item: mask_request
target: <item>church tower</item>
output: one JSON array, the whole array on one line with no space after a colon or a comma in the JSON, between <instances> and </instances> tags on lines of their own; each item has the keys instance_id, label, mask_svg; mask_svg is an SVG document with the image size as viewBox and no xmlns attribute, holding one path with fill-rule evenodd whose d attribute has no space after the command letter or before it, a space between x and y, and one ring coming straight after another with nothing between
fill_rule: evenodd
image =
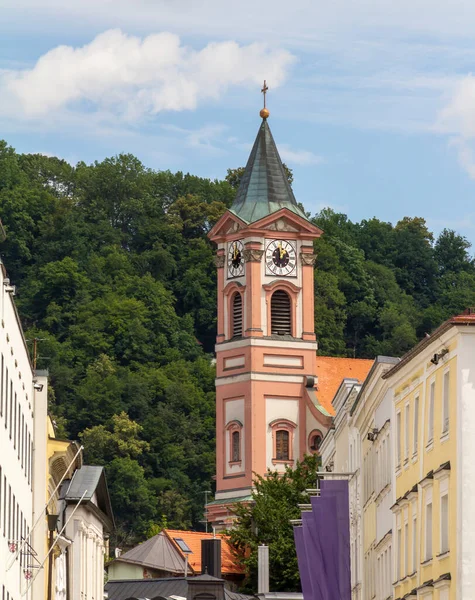
<instances>
[{"instance_id":1,"label":"church tower","mask_svg":"<svg viewBox=\"0 0 475 600\"><path fill-rule=\"evenodd\" d=\"M289 183L268 124L269 112L265 107L261 112L262 121L233 205L212 228L208 236L217 246L216 260L218 295L217 305L216 382L216 499L207 505L207 519L220 530L232 522L231 505L250 499L254 473L264 475L268 469L281 471L317 448L330 423L329 413L319 404L315 390L317 344L314 323L314 240L322 234L321 230L310 222L297 203Z\"/></svg>"}]
</instances>

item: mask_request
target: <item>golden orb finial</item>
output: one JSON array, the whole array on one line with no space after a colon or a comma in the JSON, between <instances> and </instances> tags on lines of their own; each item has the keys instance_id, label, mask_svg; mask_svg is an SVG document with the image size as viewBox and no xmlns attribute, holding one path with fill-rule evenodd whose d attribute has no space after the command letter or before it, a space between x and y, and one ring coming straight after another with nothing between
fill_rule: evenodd
<instances>
[{"instance_id":1,"label":"golden orb finial","mask_svg":"<svg viewBox=\"0 0 475 600\"><path fill-rule=\"evenodd\" d=\"M269 111L266 107L266 94L269 88L266 84L266 80L264 80L264 84L262 89L260 90L263 94L264 98L264 106L262 110L261 108L260 114L261 118L266 119L269 117L270 113Z\"/></svg>"}]
</instances>

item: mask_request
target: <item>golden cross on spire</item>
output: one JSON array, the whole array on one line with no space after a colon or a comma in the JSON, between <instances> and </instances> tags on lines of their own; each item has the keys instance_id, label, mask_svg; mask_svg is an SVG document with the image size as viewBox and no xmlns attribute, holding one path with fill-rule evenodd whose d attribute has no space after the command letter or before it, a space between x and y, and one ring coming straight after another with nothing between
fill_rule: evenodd
<instances>
[{"instance_id":1,"label":"golden cross on spire","mask_svg":"<svg viewBox=\"0 0 475 600\"><path fill-rule=\"evenodd\" d=\"M264 80L264 84L262 89L261 90L262 94L263 92L264 102L264 108L266 108L266 94L269 88L268 87L266 84L266 80Z\"/></svg>"},{"instance_id":2,"label":"golden cross on spire","mask_svg":"<svg viewBox=\"0 0 475 600\"><path fill-rule=\"evenodd\" d=\"M260 115L263 119L267 119L268 118L270 113L266 106L266 94L269 88L266 84L266 80L264 80L264 84L261 90L263 94L264 98L264 106L262 110L260 111Z\"/></svg>"}]
</instances>

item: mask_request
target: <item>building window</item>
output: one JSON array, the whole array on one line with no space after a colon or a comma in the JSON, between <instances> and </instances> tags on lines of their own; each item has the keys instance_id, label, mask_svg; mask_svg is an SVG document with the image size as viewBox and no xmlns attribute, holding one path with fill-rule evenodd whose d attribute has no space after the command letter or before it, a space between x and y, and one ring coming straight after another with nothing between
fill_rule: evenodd
<instances>
[{"instance_id":1,"label":"building window","mask_svg":"<svg viewBox=\"0 0 475 600\"><path fill-rule=\"evenodd\" d=\"M276 430L276 459L279 460L286 461L290 459L289 444L289 432L286 430Z\"/></svg>"},{"instance_id":2,"label":"building window","mask_svg":"<svg viewBox=\"0 0 475 600\"><path fill-rule=\"evenodd\" d=\"M434 413L435 391L435 381L430 384L429 400L428 415L428 424L427 443L431 443L433 439L434 429Z\"/></svg>"},{"instance_id":3,"label":"building window","mask_svg":"<svg viewBox=\"0 0 475 600\"><path fill-rule=\"evenodd\" d=\"M291 300L289 294L282 290L276 290L271 297L271 334L276 335L292 335L291 316Z\"/></svg>"},{"instance_id":4,"label":"building window","mask_svg":"<svg viewBox=\"0 0 475 600\"><path fill-rule=\"evenodd\" d=\"M404 529L404 575L408 576L409 572L409 529L408 522L405 522Z\"/></svg>"},{"instance_id":5,"label":"building window","mask_svg":"<svg viewBox=\"0 0 475 600\"><path fill-rule=\"evenodd\" d=\"M441 495L440 516L440 531L441 539L440 546L441 544L440 551L441 555L442 554L449 551L449 503L448 494Z\"/></svg>"},{"instance_id":6,"label":"building window","mask_svg":"<svg viewBox=\"0 0 475 600\"><path fill-rule=\"evenodd\" d=\"M396 445L397 467L400 467L401 463L401 414L399 411L396 416Z\"/></svg>"},{"instance_id":7,"label":"building window","mask_svg":"<svg viewBox=\"0 0 475 600\"><path fill-rule=\"evenodd\" d=\"M241 422L234 420L227 424L226 429L227 436L228 442L228 459L229 463L234 464L241 464L242 456L241 446L242 444L242 431L243 427Z\"/></svg>"},{"instance_id":8,"label":"building window","mask_svg":"<svg viewBox=\"0 0 475 600\"><path fill-rule=\"evenodd\" d=\"M240 460L240 432L238 431L233 431L232 434L232 462L239 462Z\"/></svg>"},{"instance_id":9,"label":"building window","mask_svg":"<svg viewBox=\"0 0 475 600\"><path fill-rule=\"evenodd\" d=\"M402 578L401 572L401 568L402 540L402 530L399 528L397 531L397 560L396 571L397 569L396 577L398 581Z\"/></svg>"},{"instance_id":10,"label":"building window","mask_svg":"<svg viewBox=\"0 0 475 600\"><path fill-rule=\"evenodd\" d=\"M442 426L442 434L447 433L449 429L449 396L450 374L448 370L444 375L443 380L443 403Z\"/></svg>"},{"instance_id":11,"label":"building window","mask_svg":"<svg viewBox=\"0 0 475 600\"><path fill-rule=\"evenodd\" d=\"M320 447L323 440L323 436L321 432L317 430L312 432L309 437L309 449L314 453L318 454L319 452Z\"/></svg>"},{"instance_id":12,"label":"building window","mask_svg":"<svg viewBox=\"0 0 475 600\"><path fill-rule=\"evenodd\" d=\"M432 552L432 502L428 502L426 505L425 524L425 562L431 559L433 555Z\"/></svg>"},{"instance_id":13,"label":"building window","mask_svg":"<svg viewBox=\"0 0 475 600\"><path fill-rule=\"evenodd\" d=\"M417 395L414 402L414 414L413 437L413 454L416 455L418 451L418 432L419 410L419 396Z\"/></svg>"},{"instance_id":14,"label":"building window","mask_svg":"<svg viewBox=\"0 0 475 600\"><path fill-rule=\"evenodd\" d=\"M243 323L243 310L242 295L238 292L236 292L233 297L232 304L232 337L242 337Z\"/></svg>"},{"instance_id":15,"label":"building window","mask_svg":"<svg viewBox=\"0 0 475 600\"><path fill-rule=\"evenodd\" d=\"M415 516L413 517L412 526L412 573L415 573L417 570L417 517Z\"/></svg>"},{"instance_id":16,"label":"building window","mask_svg":"<svg viewBox=\"0 0 475 600\"><path fill-rule=\"evenodd\" d=\"M404 427L405 425L404 436L405 441L404 448L404 454L405 460L407 460L409 456L409 422L410 408L408 403L405 407L405 422Z\"/></svg>"}]
</instances>

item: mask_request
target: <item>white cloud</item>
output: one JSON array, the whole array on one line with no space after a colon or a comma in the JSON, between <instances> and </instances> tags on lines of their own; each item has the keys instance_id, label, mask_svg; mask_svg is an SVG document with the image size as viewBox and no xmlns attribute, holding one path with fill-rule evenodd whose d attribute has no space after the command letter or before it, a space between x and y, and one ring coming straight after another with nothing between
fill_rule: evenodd
<instances>
[{"instance_id":1,"label":"white cloud","mask_svg":"<svg viewBox=\"0 0 475 600\"><path fill-rule=\"evenodd\" d=\"M304 166L317 165L323 163L324 159L320 156L313 153L309 151L296 149L292 149L289 145L285 144L279 144L279 153L281 157L284 162L288 162L290 165L295 164Z\"/></svg>"},{"instance_id":2,"label":"white cloud","mask_svg":"<svg viewBox=\"0 0 475 600\"><path fill-rule=\"evenodd\" d=\"M81 47L59 46L44 54L31 70L3 70L0 74L0 89L5 99L3 111L33 119L65 109L78 113L102 112L132 121L164 111L193 110L201 103L218 99L233 86L259 85L265 77L272 78L274 88L282 83L295 59L287 50L271 48L261 42L242 46L233 41L213 42L198 50L183 45L177 35L166 32L151 34L144 38L127 35L118 30L109 30L99 35L91 42Z\"/></svg>"},{"instance_id":3,"label":"white cloud","mask_svg":"<svg viewBox=\"0 0 475 600\"><path fill-rule=\"evenodd\" d=\"M215 154L219 153L220 155L224 151L219 147L217 143L220 139L222 135L228 128L227 126L219 124L209 124L197 129L188 129L169 124L165 124L161 126L164 130L184 136L187 146L193 148L210 152Z\"/></svg>"},{"instance_id":4,"label":"white cloud","mask_svg":"<svg viewBox=\"0 0 475 600\"><path fill-rule=\"evenodd\" d=\"M439 113L435 128L437 131L449 134L449 146L456 149L459 162L472 179L475 179L475 77L470 74L464 78L455 85L453 94L449 102Z\"/></svg>"}]
</instances>

